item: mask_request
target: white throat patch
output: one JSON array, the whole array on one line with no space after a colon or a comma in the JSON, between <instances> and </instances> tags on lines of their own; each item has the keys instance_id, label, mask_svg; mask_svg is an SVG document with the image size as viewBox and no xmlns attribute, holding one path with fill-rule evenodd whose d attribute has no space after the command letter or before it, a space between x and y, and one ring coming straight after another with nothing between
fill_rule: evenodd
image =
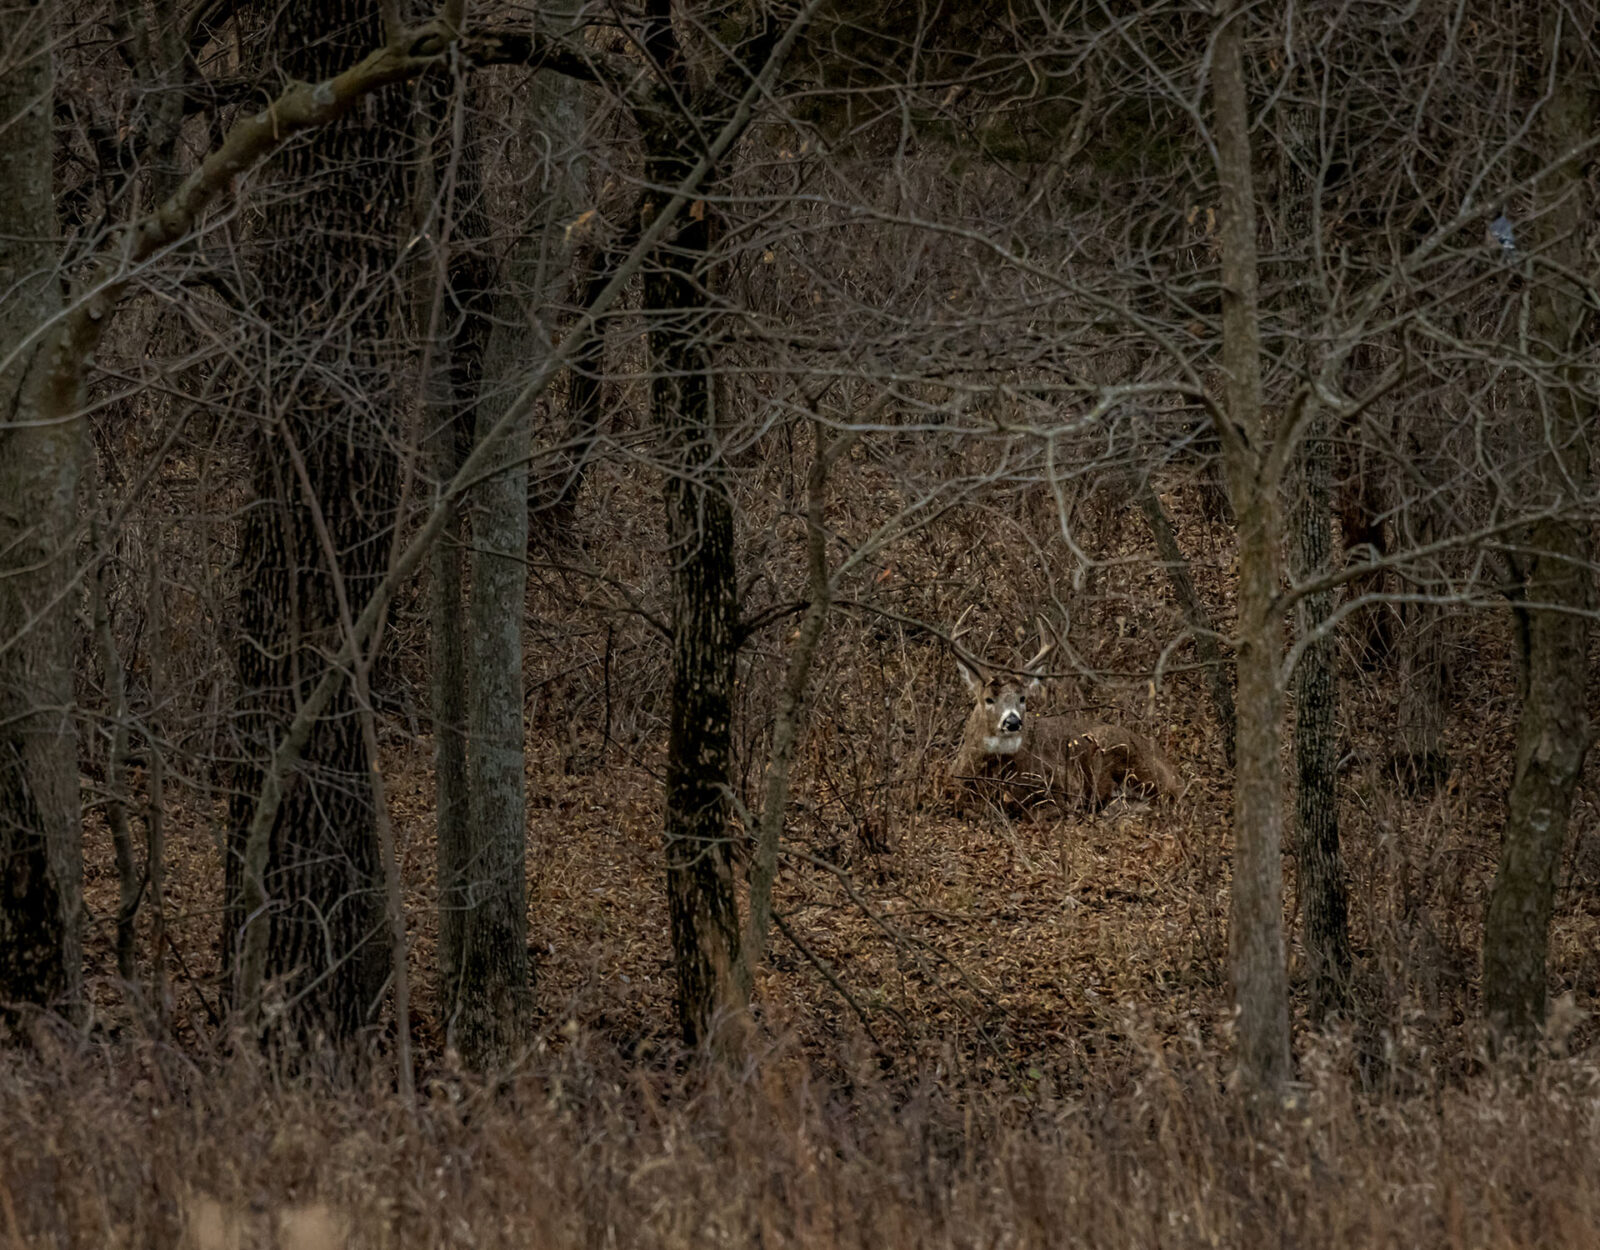
<instances>
[{"instance_id":1,"label":"white throat patch","mask_svg":"<svg viewBox=\"0 0 1600 1250\"><path fill-rule=\"evenodd\" d=\"M1008 755L1017 753L1022 747L1022 732L1012 734L987 736L983 740L984 749L987 754L998 755Z\"/></svg>"}]
</instances>

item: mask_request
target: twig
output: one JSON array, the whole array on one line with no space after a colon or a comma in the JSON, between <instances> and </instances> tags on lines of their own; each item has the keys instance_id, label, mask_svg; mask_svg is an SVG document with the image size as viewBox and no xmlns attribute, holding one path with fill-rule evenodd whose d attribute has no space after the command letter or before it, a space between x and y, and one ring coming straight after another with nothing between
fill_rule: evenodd
<instances>
[{"instance_id":1,"label":"twig","mask_svg":"<svg viewBox=\"0 0 1600 1250\"><path fill-rule=\"evenodd\" d=\"M248 1012L256 1011L265 972L267 926L263 921L265 899L262 889L272 830L283 796L284 782L359 650L377 629L395 592L420 564L445 529L451 506L460 498L466 485L497 461L501 444L557 376L569 367L597 329L599 318L618 298L716 164L743 133L800 35L824 1L807 0L761 71L752 80L733 113L641 235L604 288L539 370L470 453L456 474L435 499L418 533L398 556L366 605L315 688L307 695L267 767L245 841L242 910L247 919L240 961L240 1005Z\"/></svg>"},{"instance_id":2,"label":"twig","mask_svg":"<svg viewBox=\"0 0 1600 1250\"><path fill-rule=\"evenodd\" d=\"M873 1029L865 1010L839 978L820 956L816 955L802 942L789 926L781 913L774 911L771 915L772 922L780 932L846 1002L855 1014L869 1038L882 1051L883 1045Z\"/></svg>"}]
</instances>

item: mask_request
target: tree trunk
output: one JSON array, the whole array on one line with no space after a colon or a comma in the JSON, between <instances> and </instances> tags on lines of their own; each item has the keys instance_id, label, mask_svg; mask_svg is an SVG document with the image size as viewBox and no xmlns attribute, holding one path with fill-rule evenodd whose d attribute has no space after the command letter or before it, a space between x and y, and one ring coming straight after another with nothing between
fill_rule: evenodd
<instances>
[{"instance_id":1,"label":"tree trunk","mask_svg":"<svg viewBox=\"0 0 1600 1250\"><path fill-rule=\"evenodd\" d=\"M705 292L709 277L710 216L703 209L678 225L656 250L644 279L644 306L651 319L652 412L662 439L665 508L671 566L671 694L664 833L670 923L677 979L677 1008L684 1041L692 1047L732 1039L716 1030L745 1007L740 985L740 923L733 879L729 815L732 698L737 650L738 603L734 543L734 515L716 425L710 365L711 312ZM656 188L675 186L687 176L702 145L675 101L664 94L656 110L643 116L647 183ZM651 0L648 50L665 76L687 90L666 0ZM657 213L667 197L657 191L645 211Z\"/></svg>"},{"instance_id":2,"label":"tree trunk","mask_svg":"<svg viewBox=\"0 0 1600 1250\"><path fill-rule=\"evenodd\" d=\"M424 441L438 490L454 478L472 441L472 410L480 390L484 352L490 333L496 267L486 248L487 224L479 207L482 193L479 154L469 135L460 84L436 79L423 84L420 124L424 144L415 196L416 232L433 240L433 247L417 269L413 310L423 354L421 378ZM435 770L438 1008L449 1036L459 987L473 847L467 753L468 713L468 655L464 551L470 550L469 510L452 502L436 502L443 515L442 531L430 560L430 689Z\"/></svg>"},{"instance_id":3,"label":"tree trunk","mask_svg":"<svg viewBox=\"0 0 1600 1250\"><path fill-rule=\"evenodd\" d=\"M1546 1006L1546 961L1557 874L1566 839L1571 803L1588 747L1587 682L1592 545L1587 521L1555 517L1537 524L1529 545L1535 550L1523 600L1518 606L1526 652L1526 689L1518 727L1516 763L1499 866L1487 910L1483 954L1483 990L1486 1013L1497 1029L1521 1039L1533 1035L1543 1023ZM1560 499L1586 486L1590 470L1587 442L1592 433L1593 321L1573 276L1584 272L1583 242L1593 213L1581 160L1571 160L1551 175L1542 226L1542 283L1533 296L1533 351L1550 369L1548 389L1534 396L1542 427L1537 434L1548 450L1549 486ZM1553 159L1592 135L1595 118L1595 98L1578 69L1579 38L1557 10L1544 23L1555 85L1545 113L1545 152ZM1562 31L1573 43L1558 42Z\"/></svg>"},{"instance_id":4,"label":"tree trunk","mask_svg":"<svg viewBox=\"0 0 1600 1250\"><path fill-rule=\"evenodd\" d=\"M1339 835L1337 783L1338 745L1337 641L1328 623L1335 604L1332 589L1301 596L1296 605L1296 630L1303 645L1294 671L1295 851L1310 1016L1317 1023L1344 1005L1351 964L1346 887ZM1318 310L1314 284L1301 275L1293 305L1299 336L1300 382L1298 420L1306 432L1299 450L1299 492L1293 516L1294 576L1300 581L1327 574L1332 562L1332 444L1328 435L1328 417L1317 397L1316 384L1322 363L1316 337ZM1309 108L1296 102L1283 110L1288 140L1282 146L1284 236L1315 254L1311 244L1320 228L1320 158ZM1302 81L1300 91L1309 95L1310 83Z\"/></svg>"},{"instance_id":5,"label":"tree trunk","mask_svg":"<svg viewBox=\"0 0 1600 1250\"><path fill-rule=\"evenodd\" d=\"M1311 1019L1319 1022L1346 1001L1351 962L1346 885L1340 843L1337 796L1338 733L1336 716L1338 701L1336 638L1331 631L1304 646L1294 673L1295 718L1294 741L1296 781L1296 857ZM1326 573L1331 559L1331 446L1326 434L1326 417L1314 417L1301 453L1302 496L1298 502L1295 540L1297 577L1308 578ZM1297 605L1297 631L1303 640L1325 626L1333 608L1333 591L1321 591L1304 596Z\"/></svg>"},{"instance_id":6,"label":"tree trunk","mask_svg":"<svg viewBox=\"0 0 1600 1250\"><path fill-rule=\"evenodd\" d=\"M228 867L225 957L245 923L244 847L268 759L341 640L334 580L283 453L289 438L297 445L341 563L340 572L351 604L366 604L384 572L394 513L394 464L383 417L392 388L386 350L395 323L393 301L385 289L405 204L399 136L405 134L406 98L392 88L375 96L371 107L285 150L279 176L296 193L275 198L263 215L265 237L276 242L262 271L268 331L292 335L293 351L267 353L266 360L293 356L315 342L314 358L289 389L270 371L260 399L266 419L254 445L255 504L247 515L242 538L241 713L255 756L241 768ZM367 760L353 689L345 682L309 737L298 771L283 780L285 794L273 824L261 890L269 916L264 975L282 979L282 1024L301 1041L347 1042L376 1021L390 969L382 877ZM376 9L357 0L294 0L275 11L271 39L280 70L295 80L321 82L382 41ZM380 415L352 403L351 395L366 397Z\"/></svg>"},{"instance_id":7,"label":"tree trunk","mask_svg":"<svg viewBox=\"0 0 1600 1250\"><path fill-rule=\"evenodd\" d=\"M527 936L525 750L523 670L529 524L527 452L534 432L531 407L499 446L489 471L471 498L471 595L466 617L469 643L467 764L468 822L448 864L441 857L441 880L449 879L450 893L440 904L454 912L440 956L446 980L448 1036L469 1066L482 1070L509 1059L526 1035L532 1012ZM483 379L476 411L477 438L485 439L527 377L547 364L550 327L529 326L525 309L558 306L569 277L563 225L576 215L581 187L552 170L546 195L532 206L534 217L513 251L483 352ZM543 73L530 86L523 126L530 139L556 153L574 153L582 143L583 87L571 80Z\"/></svg>"},{"instance_id":8,"label":"tree trunk","mask_svg":"<svg viewBox=\"0 0 1600 1250\"><path fill-rule=\"evenodd\" d=\"M1282 915L1283 786L1280 757L1283 704L1281 619L1277 603L1283 533L1262 398L1256 219L1243 45L1247 9L1239 4L1223 14L1212 65L1216 144L1221 200L1223 346L1226 406L1219 430L1237 528L1238 560L1236 669L1238 728L1235 778L1230 926L1230 966L1235 996L1238 1075L1246 1088L1277 1090L1290 1075L1289 1015Z\"/></svg>"},{"instance_id":9,"label":"tree trunk","mask_svg":"<svg viewBox=\"0 0 1600 1250\"><path fill-rule=\"evenodd\" d=\"M58 243L53 191L51 5L0 9L0 117L6 125L0 144L0 493L0 1023L12 1006L27 1005L75 1012L81 988L80 941L82 860L72 673L75 596L71 590L79 479L87 440L76 387L54 411L41 406L54 356L72 349L60 331L41 332L60 311Z\"/></svg>"},{"instance_id":10,"label":"tree trunk","mask_svg":"<svg viewBox=\"0 0 1600 1250\"><path fill-rule=\"evenodd\" d=\"M465 898L463 893L470 855L467 749L466 635L464 629L463 549L467 536L462 509L446 503L449 513L440 539L433 549L430 572L430 680L435 778L435 839L438 904L438 959L440 1012L449 1021L459 980ZM428 376L423 379L425 416L433 451L431 459L439 482L449 482L459 467L453 391L447 378L438 375L449 366L436 355ZM442 335L434 347L436 354L450 350Z\"/></svg>"}]
</instances>

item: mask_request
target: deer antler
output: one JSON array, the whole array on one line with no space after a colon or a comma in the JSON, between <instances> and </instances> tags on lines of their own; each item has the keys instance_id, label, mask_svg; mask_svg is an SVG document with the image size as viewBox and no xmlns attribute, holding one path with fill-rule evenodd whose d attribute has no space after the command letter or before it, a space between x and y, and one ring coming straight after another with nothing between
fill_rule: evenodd
<instances>
[{"instance_id":1,"label":"deer antler","mask_svg":"<svg viewBox=\"0 0 1600 1250\"><path fill-rule=\"evenodd\" d=\"M1057 641L1044 616L1041 615L1035 619L1042 645L1039 651L1024 667L1023 671L1030 674L1036 674L1043 666L1045 661L1056 649Z\"/></svg>"},{"instance_id":2,"label":"deer antler","mask_svg":"<svg viewBox=\"0 0 1600 1250\"><path fill-rule=\"evenodd\" d=\"M969 604L952 628L949 637L952 652L970 686L974 680L980 681L986 678L987 670L983 661L971 653L959 642L966 631L966 621L974 605Z\"/></svg>"}]
</instances>

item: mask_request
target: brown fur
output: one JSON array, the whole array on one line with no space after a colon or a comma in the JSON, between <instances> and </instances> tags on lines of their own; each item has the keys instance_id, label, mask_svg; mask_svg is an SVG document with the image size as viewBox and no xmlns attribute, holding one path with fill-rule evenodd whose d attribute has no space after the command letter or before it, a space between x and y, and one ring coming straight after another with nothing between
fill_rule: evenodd
<instances>
[{"instance_id":1,"label":"brown fur","mask_svg":"<svg viewBox=\"0 0 1600 1250\"><path fill-rule=\"evenodd\" d=\"M1033 716L1026 711L1027 694L1040 688L1037 673L1055 645L1046 633L1044 647L1019 675L991 672L986 667L957 658L975 702L950 770L951 780L967 792L981 794L1009 804L1028 806L1052 800L1095 809L1111 801L1119 793L1142 799L1172 799L1182 788L1177 774L1157 745L1147 736L1118 725L1069 716ZM1006 735L1002 723L1008 713L1020 717L1020 731ZM1000 754L995 745L1019 740L1016 750Z\"/></svg>"}]
</instances>

